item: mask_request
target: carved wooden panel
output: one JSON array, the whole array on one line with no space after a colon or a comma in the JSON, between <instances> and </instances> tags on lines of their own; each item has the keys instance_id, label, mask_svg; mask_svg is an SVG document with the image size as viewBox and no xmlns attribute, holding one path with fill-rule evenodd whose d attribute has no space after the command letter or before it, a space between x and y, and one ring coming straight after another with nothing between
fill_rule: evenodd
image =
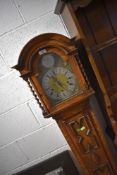
<instances>
[{"instance_id":1,"label":"carved wooden panel","mask_svg":"<svg viewBox=\"0 0 117 175\"><path fill-rule=\"evenodd\" d=\"M91 150L96 149L99 147L98 144L97 140L95 136L92 131L91 125L88 119L88 115L84 116L81 116L78 120L74 120L70 122L68 122L68 124L73 132L74 132L77 138L78 144L81 145L81 151L86 154L88 154Z\"/></svg>"},{"instance_id":2,"label":"carved wooden panel","mask_svg":"<svg viewBox=\"0 0 117 175\"><path fill-rule=\"evenodd\" d=\"M106 156L103 149L99 138L95 129L95 125L93 124L92 115L91 113L86 111L73 117L64 122L66 126L67 131L71 136L73 144L74 143L79 154L90 173L92 175L113 175L113 174L110 170L108 163L106 163L107 161Z\"/></svg>"}]
</instances>

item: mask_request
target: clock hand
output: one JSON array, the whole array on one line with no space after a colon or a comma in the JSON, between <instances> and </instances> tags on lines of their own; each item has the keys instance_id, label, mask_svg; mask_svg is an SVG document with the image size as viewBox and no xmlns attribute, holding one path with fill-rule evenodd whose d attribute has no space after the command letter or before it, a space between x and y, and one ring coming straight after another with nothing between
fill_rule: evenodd
<instances>
[{"instance_id":1,"label":"clock hand","mask_svg":"<svg viewBox=\"0 0 117 175\"><path fill-rule=\"evenodd\" d=\"M53 78L58 85L65 90L66 89L62 83L63 82L61 82L55 77L53 77Z\"/></svg>"}]
</instances>

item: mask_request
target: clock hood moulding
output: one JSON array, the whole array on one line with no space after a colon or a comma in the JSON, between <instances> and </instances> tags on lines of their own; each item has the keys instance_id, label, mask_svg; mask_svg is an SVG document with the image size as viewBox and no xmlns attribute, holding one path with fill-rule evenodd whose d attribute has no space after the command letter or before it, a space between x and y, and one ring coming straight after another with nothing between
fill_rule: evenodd
<instances>
[{"instance_id":1,"label":"clock hood moulding","mask_svg":"<svg viewBox=\"0 0 117 175\"><path fill-rule=\"evenodd\" d=\"M42 34L30 40L24 47L21 52L19 56L18 62L19 63L12 68L14 68L20 71L21 75L21 77L25 79L28 76L32 73L31 70L31 64L33 60L32 59L33 53L37 51L37 50L41 50L46 48L47 47L54 47L59 48L65 51L66 53L67 54L73 51L74 49L74 45L72 44L70 39L65 36L60 34L50 33L45 33L47 34Z\"/></svg>"}]
</instances>

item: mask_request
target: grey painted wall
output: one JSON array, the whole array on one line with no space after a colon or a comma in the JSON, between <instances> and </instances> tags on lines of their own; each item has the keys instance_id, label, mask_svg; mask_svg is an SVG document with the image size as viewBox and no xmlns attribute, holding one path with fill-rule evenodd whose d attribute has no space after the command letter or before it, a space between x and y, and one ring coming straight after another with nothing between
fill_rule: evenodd
<instances>
[{"instance_id":1,"label":"grey painted wall","mask_svg":"<svg viewBox=\"0 0 117 175\"><path fill-rule=\"evenodd\" d=\"M15 71L11 67L17 64L19 54L24 45L31 39L36 36L43 33L52 32L63 34L68 36L67 32L64 26L60 17L54 14L53 10L54 11L57 0L0 0L0 175L9 175L15 173L35 164L44 160L68 148L68 146L64 138L55 122L51 119L43 119L42 113L37 104L31 92L27 85L20 77L19 72Z\"/></svg>"}]
</instances>

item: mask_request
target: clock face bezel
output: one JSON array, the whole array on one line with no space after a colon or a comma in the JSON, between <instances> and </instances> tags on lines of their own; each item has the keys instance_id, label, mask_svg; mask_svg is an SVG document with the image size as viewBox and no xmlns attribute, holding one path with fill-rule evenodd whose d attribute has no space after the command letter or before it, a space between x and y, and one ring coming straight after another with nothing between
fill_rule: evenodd
<instances>
[{"instance_id":1,"label":"clock face bezel","mask_svg":"<svg viewBox=\"0 0 117 175\"><path fill-rule=\"evenodd\" d=\"M63 103L65 105L72 103L73 99L75 99L79 98L80 95L87 89L87 85L85 81L83 75L82 77L81 71L76 60L74 56L70 56L65 53L64 51L57 48L46 48L45 53L41 54L39 54L39 51L37 56L37 50L36 53L34 55L36 54L36 58L32 65L32 69L35 70L31 72L34 72L32 76L30 78L31 83L32 81L32 86L34 83L34 88L39 96L44 106L47 110L47 111L51 112L57 110L62 107ZM45 54L53 54L51 53L56 54L66 62L68 62L71 66L72 71L74 74L79 84L80 89L81 89L79 93L78 94L74 94L70 96L62 101L58 102L58 103L53 105L47 97L43 88L37 79L40 73L40 70L38 70L37 66L41 60L41 57ZM50 69L51 71L51 68Z\"/></svg>"},{"instance_id":2,"label":"clock face bezel","mask_svg":"<svg viewBox=\"0 0 117 175\"><path fill-rule=\"evenodd\" d=\"M73 73L69 70L66 68L62 67L58 66L60 67L55 67L47 71L45 75L43 77L42 82L42 86L45 90L48 97L54 100L58 101L59 104L61 100L62 101L68 98L73 94L76 84L75 77Z\"/></svg>"}]
</instances>

